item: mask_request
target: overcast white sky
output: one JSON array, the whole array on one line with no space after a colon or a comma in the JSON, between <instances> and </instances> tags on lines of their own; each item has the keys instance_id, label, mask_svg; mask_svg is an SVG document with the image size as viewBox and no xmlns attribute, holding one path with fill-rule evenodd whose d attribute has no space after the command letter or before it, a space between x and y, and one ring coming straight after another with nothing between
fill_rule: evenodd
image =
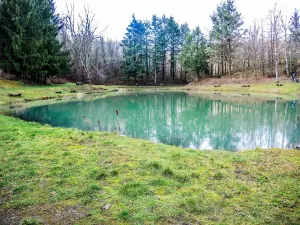
<instances>
[{"instance_id":1,"label":"overcast white sky","mask_svg":"<svg viewBox=\"0 0 300 225\"><path fill-rule=\"evenodd\" d=\"M56 0L57 8L61 15L65 10L66 2L75 2L75 7L77 12L81 12L83 10L84 4L88 5L96 15L96 19L99 25L100 29L108 26L105 36L115 39L121 40L131 19L131 15L134 13L138 19L151 19L152 15L156 14L160 16L164 14L168 16L172 15L180 23L187 22L190 26L190 28L194 28L199 25L202 31L209 30L211 26L210 16L221 1L222 0L75 0ZM257 18L264 18L270 9L274 6L276 1L278 6L289 14L293 12L295 8L300 9L300 0L235 0L238 9L242 14L246 25L250 24Z\"/></svg>"}]
</instances>

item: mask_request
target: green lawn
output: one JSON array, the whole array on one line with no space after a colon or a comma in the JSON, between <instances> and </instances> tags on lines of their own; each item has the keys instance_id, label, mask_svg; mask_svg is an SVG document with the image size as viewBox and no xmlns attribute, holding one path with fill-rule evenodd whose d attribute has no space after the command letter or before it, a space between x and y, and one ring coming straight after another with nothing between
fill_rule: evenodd
<instances>
[{"instance_id":1,"label":"green lawn","mask_svg":"<svg viewBox=\"0 0 300 225\"><path fill-rule=\"evenodd\" d=\"M233 85L221 85L221 87L215 87L212 85L192 85L185 87L193 91L203 91L224 92L232 92L247 93L266 94L281 95L285 95L289 97L287 98L299 99L300 97L300 83L286 83L279 87L274 83L272 84L251 84L250 87L242 87L242 85L235 84Z\"/></svg>"},{"instance_id":2,"label":"green lawn","mask_svg":"<svg viewBox=\"0 0 300 225\"><path fill-rule=\"evenodd\" d=\"M0 115L0 224L147 224L299 224L300 212L300 151L272 149L268 150L253 150L234 153L223 151L199 151L152 143L148 141L123 137L111 133L88 132L72 129L55 128ZM76 86L67 84L62 86L29 88L25 86L1 88L0 101L6 103L5 97L9 91L21 90L26 96L39 97L48 95L59 89L70 90Z\"/></svg>"}]
</instances>

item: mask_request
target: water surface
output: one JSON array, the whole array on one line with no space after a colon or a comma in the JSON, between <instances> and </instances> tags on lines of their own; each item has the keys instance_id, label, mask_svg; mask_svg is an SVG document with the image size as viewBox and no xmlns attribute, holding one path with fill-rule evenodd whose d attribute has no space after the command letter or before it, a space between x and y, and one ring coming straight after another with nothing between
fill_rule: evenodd
<instances>
[{"instance_id":1,"label":"water surface","mask_svg":"<svg viewBox=\"0 0 300 225\"><path fill-rule=\"evenodd\" d=\"M238 150L253 149L257 147L264 148L291 148L300 144L300 102L295 101L269 100L254 99L250 97L235 97L231 98L211 95L195 96L180 92L167 92L163 93L138 93L123 95L119 95L91 101L80 101L54 104L50 105L28 108L14 113L14 115L28 121L35 121L53 126L78 128L84 130L92 130L113 132L117 131L121 135L146 139L156 142L197 149L213 149ZM118 110L118 117L115 111Z\"/></svg>"}]
</instances>

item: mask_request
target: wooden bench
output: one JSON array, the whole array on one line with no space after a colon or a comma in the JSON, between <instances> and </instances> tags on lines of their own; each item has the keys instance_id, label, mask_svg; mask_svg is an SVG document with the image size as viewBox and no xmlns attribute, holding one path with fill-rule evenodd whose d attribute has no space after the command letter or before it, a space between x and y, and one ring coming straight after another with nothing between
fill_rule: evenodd
<instances>
[{"instance_id":1,"label":"wooden bench","mask_svg":"<svg viewBox=\"0 0 300 225\"><path fill-rule=\"evenodd\" d=\"M20 97L23 95L20 93L11 93L7 95L10 97Z\"/></svg>"}]
</instances>

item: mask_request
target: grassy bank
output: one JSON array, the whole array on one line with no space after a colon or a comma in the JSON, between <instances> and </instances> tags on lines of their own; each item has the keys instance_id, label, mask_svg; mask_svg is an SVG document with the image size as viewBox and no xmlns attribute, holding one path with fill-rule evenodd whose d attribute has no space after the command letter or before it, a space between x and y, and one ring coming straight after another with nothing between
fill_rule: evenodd
<instances>
[{"instance_id":1,"label":"grassy bank","mask_svg":"<svg viewBox=\"0 0 300 225\"><path fill-rule=\"evenodd\" d=\"M93 93L106 93L112 91L117 88L114 86L104 86L96 85L98 86L91 85L87 85L77 86L73 83L69 83L61 85L32 86L24 85L23 83L4 80L0 80L0 106L4 106L10 104L22 103L30 101L43 100L54 98L58 98L72 96L76 95L78 93L88 94ZM19 93L23 94L19 97L10 97L9 94L15 94Z\"/></svg>"},{"instance_id":2,"label":"grassy bank","mask_svg":"<svg viewBox=\"0 0 300 225\"><path fill-rule=\"evenodd\" d=\"M55 128L0 115L0 224L148 224L298 224L300 216L299 204L300 190L300 152L295 150L281 150L277 149L244 151L239 153L208 151L198 151L157 144L142 140L123 137L114 134L94 132L84 132L72 129ZM110 92L116 87L62 85L39 87L29 87L22 84L2 81L0 85L0 101L2 105L19 102L25 102L25 98L35 100L47 97L71 96L76 92ZM10 98L7 93L22 92L22 98Z\"/></svg>"},{"instance_id":3,"label":"grassy bank","mask_svg":"<svg viewBox=\"0 0 300 225\"><path fill-rule=\"evenodd\" d=\"M40 86L29 86L19 82L14 82L0 79L0 106L5 106L11 104L22 104L29 101L44 100L55 98L74 96L78 93L88 94L93 93L106 93L122 87L114 86L86 85L80 86L70 83L62 85ZM180 87L163 87L162 90L186 90L194 92L215 92L219 93L221 92L230 93L228 92L237 93L270 94L275 96L282 96L287 99L300 99L300 83L287 83L281 87L277 87L276 84L254 84L246 88L239 84L227 85L221 85L221 87L214 87L214 85L189 85L182 88ZM128 87L129 91L141 90L144 88L142 87ZM16 93L21 93L22 97L10 97L9 94L14 94ZM154 87L154 89L161 88L159 87Z\"/></svg>"},{"instance_id":4,"label":"grassy bank","mask_svg":"<svg viewBox=\"0 0 300 225\"><path fill-rule=\"evenodd\" d=\"M300 183L299 178L300 152L292 150L255 150L238 153L185 150L176 147L154 144L146 141L122 137L112 134L55 128L27 122L0 115L0 155L0 181L1 193L0 212L1 224L18 224L24 217L50 224L120 224L227 224L298 224L300 214L299 207Z\"/></svg>"},{"instance_id":5,"label":"grassy bank","mask_svg":"<svg viewBox=\"0 0 300 225\"><path fill-rule=\"evenodd\" d=\"M250 87L245 87L244 88L242 84L235 84L229 85L231 84L220 85L220 87L214 87L219 85L199 85L195 84L186 86L185 89L187 89L193 91L200 91L221 92L229 92L250 93L263 93L268 94L283 95L287 95L291 97L292 98L299 99L300 97L300 83L286 83L282 85L284 86L278 86L277 87L275 83L271 84L251 84Z\"/></svg>"}]
</instances>

